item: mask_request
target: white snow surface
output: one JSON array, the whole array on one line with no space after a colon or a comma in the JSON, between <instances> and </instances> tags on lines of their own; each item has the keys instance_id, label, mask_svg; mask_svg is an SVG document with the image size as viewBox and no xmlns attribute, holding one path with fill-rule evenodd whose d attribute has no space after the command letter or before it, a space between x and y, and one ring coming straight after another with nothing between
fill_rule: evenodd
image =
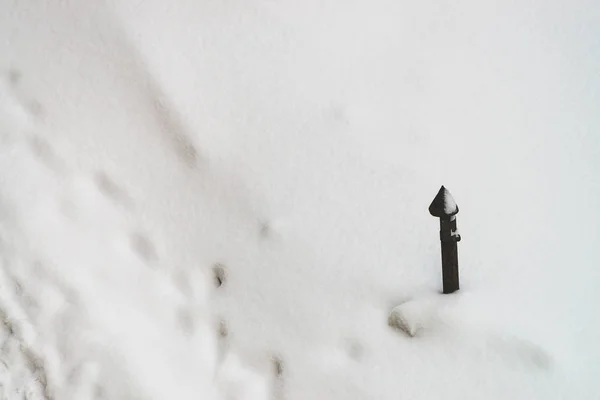
<instances>
[{"instance_id":1,"label":"white snow surface","mask_svg":"<svg viewBox=\"0 0 600 400\"><path fill-rule=\"evenodd\" d=\"M595 399L600 391L600 314L600 261L596 248L600 240L600 103L600 5L590 0L536 2L343 0L115 1L22 1L0 3L0 238L0 399L148 399L333 400L372 399ZM441 296L438 221L427 213L431 192L443 182L462 201L457 223L466 238L460 242L461 292Z\"/></svg>"}]
</instances>

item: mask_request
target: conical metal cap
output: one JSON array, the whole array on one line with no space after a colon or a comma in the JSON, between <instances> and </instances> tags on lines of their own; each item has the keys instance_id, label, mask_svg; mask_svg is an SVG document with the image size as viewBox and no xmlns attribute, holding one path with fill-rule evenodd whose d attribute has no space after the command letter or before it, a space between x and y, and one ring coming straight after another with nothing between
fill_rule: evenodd
<instances>
[{"instance_id":1,"label":"conical metal cap","mask_svg":"<svg viewBox=\"0 0 600 400\"><path fill-rule=\"evenodd\" d=\"M430 214L436 217L443 218L448 218L458 213L459 209L454 199L448 190L442 185L441 188L429 207Z\"/></svg>"}]
</instances>

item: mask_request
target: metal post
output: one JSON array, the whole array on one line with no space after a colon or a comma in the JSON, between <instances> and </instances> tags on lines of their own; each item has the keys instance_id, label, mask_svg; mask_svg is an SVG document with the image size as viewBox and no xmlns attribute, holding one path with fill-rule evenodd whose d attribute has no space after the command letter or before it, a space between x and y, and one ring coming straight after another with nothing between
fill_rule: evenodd
<instances>
[{"instance_id":1,"label":"metal post","mask_svg":"<svg viewBox=\"0 0 600 400\"><path fill-rule=\"evenodd\" d=\"M459 290L458 252L457 248L457 244L461 239L457 229L456 215L459 211L458 207L448 190L442 186L430 206L429 211L431 215L440 218L440 235L442 263L443 293L448 294Z\"/></svg>"}]
</instances>

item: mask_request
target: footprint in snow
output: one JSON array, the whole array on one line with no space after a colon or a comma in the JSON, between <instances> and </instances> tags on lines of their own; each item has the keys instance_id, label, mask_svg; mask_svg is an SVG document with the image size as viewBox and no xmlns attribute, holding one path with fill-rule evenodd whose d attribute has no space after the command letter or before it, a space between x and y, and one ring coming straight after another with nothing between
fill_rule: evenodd
<instances>
[{"instance_id":1,"label":"footprint in snow","mask_svg":"<svg viewBox=\"0 0 600 400\"><path fill-rule=\"evenodd\" d=\"M115 181L115 180L103 171L99 171L94 174L93 179L99 191L108 199L119 205L123 206L129 209L133 207L133 202L125 190L120 187Z\"/></svg>"},{"instance_id":2,"label":"footprint in snow","mask_svg":"<svg viewBox=\"0 0 600 400\"><path fill-rule=\"evenodd\" d=\"M221 287L225 284L227 276L226 275L226 271L224 265L220 263L218 263L213 266L213 271L214 283L217 288Z\"/></svg>"},{"instance_id":3,"label":"footprint in snow","mask_svg":"<svg viewBox=\"0 0 600 400\"><path fill-rule=\"evenodd\" d=\"M155 247L153 243L147 236L142 233L138 232L134 232L130 237L130 242L132 250L143 260L148 263L158 260L158 256Z\"/></svg>"}]
</instances>

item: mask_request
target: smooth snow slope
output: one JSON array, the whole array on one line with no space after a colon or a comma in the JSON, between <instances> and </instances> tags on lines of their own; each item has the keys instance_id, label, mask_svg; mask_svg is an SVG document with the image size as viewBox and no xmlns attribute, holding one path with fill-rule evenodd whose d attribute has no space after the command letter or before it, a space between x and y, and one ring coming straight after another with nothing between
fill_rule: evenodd
<instances>
[{"instance_id":1,"label":"smooth snow slope","mask_svg":"<svg viewBox=\"0 0 600 400\"><path fill-rule=\"evenodd\" d=\"M24 299L5 290L1 308L9 318L25 321L29 333L19 340L46 364L47 395L57 398L171 398L382 399L593 399L599 393L600 325L595 309L600 272L594 246L599 242L600 142L598 114L600 7L593 2L418 2L317 0L162 2L154 0L64 3L23 1L3 5L0 20L2 66L3 208L3 287L17 284L42 306L36 315ZM460 208L462 292L455 296L440 296L438 225L426 209L442 183L452 192ZM410 338L387 326L388 313L401 302L400 314L416 335ZM26 376L40 373L18 353L3 357ZM225 270L222 287L214 288L209 279L214 268ZM281 360L278 382L272 382L274 357ZM19 374L5 374L19 388ZM59 310L73 310L66 323Z\"/></svg>"}]
</instances>

